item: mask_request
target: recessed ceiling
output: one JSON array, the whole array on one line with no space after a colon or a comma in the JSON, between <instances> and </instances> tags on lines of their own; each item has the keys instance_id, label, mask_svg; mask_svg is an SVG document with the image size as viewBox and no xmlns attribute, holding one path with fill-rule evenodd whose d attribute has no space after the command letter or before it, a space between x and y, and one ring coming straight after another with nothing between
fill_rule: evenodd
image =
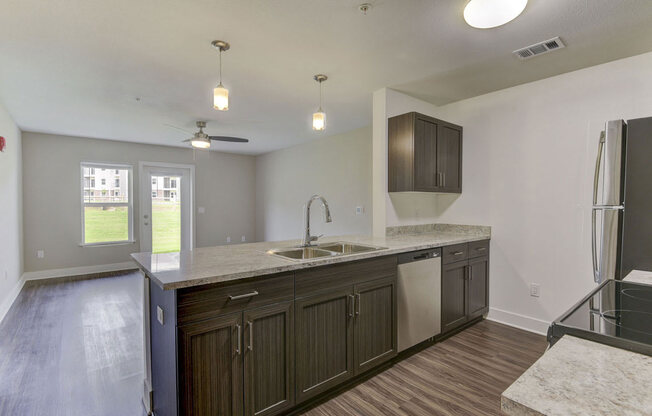
<instances>
[{"instance_id":1,"label":"recessed ceiling","mask_svg":"<svg viewBox=\"0 0 652 416\"><path fill-rule=\"evenodd\" d=\"M250 138L250 144L213 143L212 149L241 153L258 154L371 124L371 92L389 86L438 105L573 70L652 50L652 0L530 0L524 12L512 23L486 31L467 26L462 16L466 0L375 1L366 16L358 11L360 1L342 0L227 1L217 0L116 0L101 2L82 0L61 0L45 3L35 0L4 0L0 20L0 98L22 130L180 146L190 135L167 124L193 131L196 119L208 120L207 134ZM229 112L219 112L212 109L212 90L218 79L218 57L210 42L216 38L231 42L231 49L223 55L223 81L230 93ZM567 48L523 62L511 55L514 50L560 35ZM311 116L318 106L318 87L311 77L318 72L330 77L324 85L324 110L327 115L327 129L321 133L311 130Z\"/></svg>"}]
</instances>

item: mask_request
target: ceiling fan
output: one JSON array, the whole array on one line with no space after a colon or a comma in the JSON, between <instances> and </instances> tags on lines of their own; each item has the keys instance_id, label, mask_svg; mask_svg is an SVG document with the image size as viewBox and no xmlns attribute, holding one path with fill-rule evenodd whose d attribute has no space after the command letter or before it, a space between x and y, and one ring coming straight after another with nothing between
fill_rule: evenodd
<instances>
[{"instance_id":1,"label":"ceiling fan","mask_svg":"<svg viewBox=\"0 0 652 416\"><path fill-rule=\"evenodd\" d=\"M197 148L206 149L210 148L211 142L212 140L217 141L229 142L238 143L247 143L250 141L248 139L226 136L210 136L202 131L206 126L206 121L197 121L196 125L199 129L199 131L195 133L192 138L182 141L185 142L190 142L191 146Z\"/></svg>"}]
</instances>

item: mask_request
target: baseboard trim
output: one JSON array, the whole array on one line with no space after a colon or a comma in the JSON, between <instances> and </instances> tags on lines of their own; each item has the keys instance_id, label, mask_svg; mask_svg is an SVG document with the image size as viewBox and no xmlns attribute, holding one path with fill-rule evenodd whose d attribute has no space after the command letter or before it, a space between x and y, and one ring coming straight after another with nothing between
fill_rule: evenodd
<instances>
[{"instance_id":1,"label":"baseboard trim","mask_svg":"<svg viewBox=\"0 0 652 416\"><path fill-rule=\"evenodd\" d=\"M14 286L8 293L6 298L0 305L0 324L7 314L14 302L17 298L20 293L26 282L24 273Z\"/></svg>"},{"instance_id":2,"label":"baseboard trim","mask_svg":"<svg viewBox=\"0 0 652 416\"><path fill-rule=\"evenodd\" d=\"M491 307L487 319L493 321L524 330L546 336L550 322L524 315Z\"/></svg>"},{"instance_id":3,"label":"baseboard trim","mask_svg":"<svg viewBox=\"0 0 652 416\"><path fill-rule=\"evenodd\" d=\"M23 275L23 279L28 281L66 277L90 275L100 273L113 272L127 270L137 269L136 263L130 260L129 262L117 263L93 266L85 266L69 268L42 270L44 271L26 272Z\"/></svg>"}]
</instances>

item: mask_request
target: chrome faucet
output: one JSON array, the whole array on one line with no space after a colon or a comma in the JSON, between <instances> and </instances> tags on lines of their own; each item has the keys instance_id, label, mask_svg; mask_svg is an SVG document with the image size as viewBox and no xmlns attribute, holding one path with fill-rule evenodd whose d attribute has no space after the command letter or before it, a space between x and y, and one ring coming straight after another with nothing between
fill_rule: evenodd
<instances>
[{"instance_id":1,"label":"chrome faucet","mask_svg":"<svg viewBox=\"0 0 652 416\"><path fill-rule=\"evenodd\" d=\"M302 240L301 247L308 247L312 245L311 243L319 238L319 236L312 236L310 233L310 209L312 202L316 200L320 200L322 205L324 208L325 218L325 222L328 223L333 222L330 213L327 201L323 197L319 195L313 195L308 201L306 205L305 216L305 232L304 236Z\"/></svg>"}]
</instances>

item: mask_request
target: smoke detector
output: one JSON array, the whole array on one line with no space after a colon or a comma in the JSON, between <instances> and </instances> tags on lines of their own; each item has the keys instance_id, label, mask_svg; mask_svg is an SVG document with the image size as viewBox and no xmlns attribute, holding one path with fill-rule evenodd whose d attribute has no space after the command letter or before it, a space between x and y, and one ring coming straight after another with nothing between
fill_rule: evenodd
<instances>
[{"instance_id":1,"label":"smoke detector","mask_svg":"<svg viewBox=\"0 0 652 416\"><path fill-rule=\"evenodd\" d=\"M372 4L368 3L363 3L358 6L359 11L364 15L368 15L367 14L370 10L372 8Z\"/></svg>"},{"instance_id":2,"label":"smoke detector","mask_svg":"<svg viewBox=\"0 0 652 416\"><path fill-rule=\"evenodd\" d=\"M560 49L565 47L565 45L559 37L556 37L551 39L528 46L524 48L513 51L513 54L521 60L525 60Z\"/></svg>"}]
</instances>

